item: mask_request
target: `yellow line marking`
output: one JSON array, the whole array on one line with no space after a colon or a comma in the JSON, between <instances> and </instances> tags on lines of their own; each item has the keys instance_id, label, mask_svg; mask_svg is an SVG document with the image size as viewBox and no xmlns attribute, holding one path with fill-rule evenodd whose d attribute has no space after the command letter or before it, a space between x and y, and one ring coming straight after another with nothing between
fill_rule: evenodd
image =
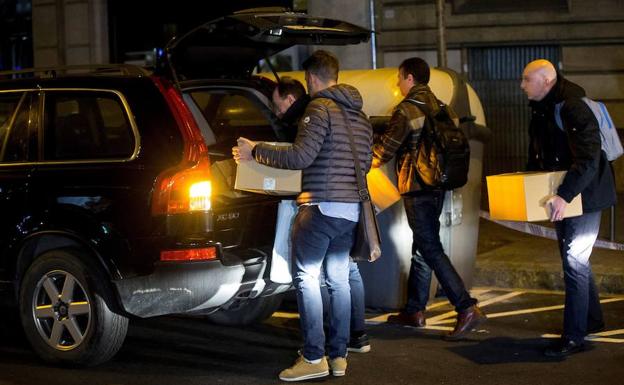
<instances>
[{"instance_id":1,"label":"yellow line marking","mask_svg":"<svg viewBox=\"0 0 624 385\"><path fill-rule=\"evenodd\" d=\"M299 318L299 314L298 313L280 312L274 312L272 316L272 317L279 318L293 319L297 319Z\"/></svg>"},{"instance_id":2,"label":"yellow line marking","mask_svg":"<svg viewBox=\"0 0 624 385\"><path fill-rule=\"evenodd\" d=\"M426 310L430 310L436 308L446 305L450 304L449 303L448 301L439 301L441 302L434 303L429 306L426 307Z\"/></svg>"},{"instance_id":3,"label":"yellow line marking","mask_svg":"<svg viewBox=\"0 0 624 385\"><path fill-rule=\"evenodd\" d=\"M495 318L509 316L534 313L555 310L563 309L565 305L553 305L553 306L525 309L496 313L487 314L488 318ZM624 298L609 298L600 300L600 304L623 301Z\"/></svg>"},{"instance_id":4,"label":"yellow line marking","mask_svg":"<svg viewBox=\"0 0 624 385\"><path fill-rule=\"evenodd\" d=\"M595 337L595 335L589 335L585 337L585 340L590 341L600 342L613 343L624 343L624 339L611 338L607 338ZM553 339L561 338L561 335L555 334L544 334L540 337L544 338Z\"/></svg>"},{"instance_id":5,"label":"yellow line marking","mask_svg":"<svg viewBox=\"0 0 624 385\"><path fill-rule=\"evenodd\" d=\"M484 307L489 305L493 303L500 302L523 294L525 293L521 291L517 291L494 297L479 303L479 307ZM448 318L456 316L458 314L454 311L449 311L451 312L444 313L437 316L433 317L427 319L427 323L433 324L448 323L448 321L442 321Z\"/></svg>"},{"instance_id":6,"label":"yellow line marking","mask_svg":"<svg viewBox=\"0 0 624 385\"><path fill-rule=\"evenodd\" d=\"M394 312L396 313L388 313L380 315L376 317L371 318L366 320L366 323L375 324L387 322L387 320L390 315L395 315L399 313Z\"/></svg>"},{"instance_id":7,"label":"yellow line marking","mask_svg":"<svg viewBox=\"0 0 624 385\"><path fill-rule=\"evenodd\" d=\"M470 290L470 293L476 297L482 296L487 293L491 291L491 289L483 288L478 288L480 289L476 289Z\"/></svg>"},{"instance_id":8,"label":"yellow line marking","mask_svg":"<svg viewBox=\"0 0 624 385\"><path fill-rule=\"evenodd\" d=\"M624 329L615 329L617 330L605 331L591 334L594 336L606 337L608 336L615 335L624 334Z\"/></svg>"},{"instance_id":9,"label":"yellow line marking","mask_svg":"<svg viewBox=\"0 0 624 385\"><path fill-rule=\"evenodd\" d=\"M479 307L484 307L489 305L493 303L499 302L521 295L525 293L524 291L517 291L509 293L508 293L504 295L494 297L488 300L479 303Z\"/></svg>"},{"instance_id":10,"label":"yellow line marking","mask_svg":"<svg viewBox=\"0 0 624 385\"><path fill-rule=\"evenodd\" d=\"M624 339L608 338L604 338L587 336L586 339L587 340L599 342L614 343L624 343Z\"/></svg>"},{"instance_id":11,"label":"yellow line marking","mask_svg":"<svg viewBox=\"0 0 624 385\"><path fill-rule=\"evenodd\" d=\"M455 328L452 327L440 326L431 325L429 325L422 328L417 328L419 329L436 330L447 331L451 331Z\"/></svg>"}]
</instances>

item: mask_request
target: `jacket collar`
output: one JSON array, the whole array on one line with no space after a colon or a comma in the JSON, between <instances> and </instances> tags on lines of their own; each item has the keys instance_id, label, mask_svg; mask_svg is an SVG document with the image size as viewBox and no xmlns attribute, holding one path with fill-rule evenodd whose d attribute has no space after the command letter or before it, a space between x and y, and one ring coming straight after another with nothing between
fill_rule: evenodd
<instances>
[{"instance_id":1,"label":"jacket collar","mask_svg":"<svg viewBox=\"0 0 624 385\"><path fill-rule=\"evenodd\" d=\"M281 121L287 124L292 125L296 124L304 113L307 106L311 99L309 95L305 94L297 99L288 109L284 114L281 119Z\"/></svg>"}]
</instances>

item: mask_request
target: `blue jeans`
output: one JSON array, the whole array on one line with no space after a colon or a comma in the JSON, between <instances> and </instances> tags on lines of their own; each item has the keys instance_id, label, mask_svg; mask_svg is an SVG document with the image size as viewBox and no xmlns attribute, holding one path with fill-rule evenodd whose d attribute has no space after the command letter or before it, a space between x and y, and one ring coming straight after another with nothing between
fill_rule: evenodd
<instances>
[{"instance_id":1,"label":"blue jeans","mask_svg":"<svg viewBox=\"0 0 624 385\"><path fill-rule=\"evenodd\" d=\"M413 233L413 240L412 249L413 255L408 282L408 299L405 310L409 315L417 311L424 310L427 301L431 279L431 269L435 272L436 276L449 300L458 313L463 311L477 303L476 299L472 298L467 291L461 278L454 268L444 251L439 236L440 226L439 217L441 213L444 201L444 191L420 191L409 196L404 196L404 204L409 225Z\"/></svg>"},{"instance_id":2,"label":"blue jeans","mask_svg":"<svg viewBox=\"0 0 624 385\"><path fill-rule=\"evenodd\" d=\"M564 219L555 223L563 266L565 290L564 329L563 336L568 338L578 343L582 343L587 333L588 321L595 324L604 322L597 289L595 285L589 259L600 228L601 211L584 214L580 216Z\"/></svg>"},{"instance_id":3,"label":"blue jeans","mask_svg":"<svg viewBox=\"0 0 624 385\"><path fill-rule=\"evenodd\" d=\"M349 266L349 283L351 295L351 308L350 331L350 335L360 335L365 332L365 294L363 282L357 263L350 259ZM329 298L329 294L326 286L322 287L321 289L323 304L324 319L326 327L329 323L329 306L330 302ZM322 286L325 282L324 275L321 279Z\"/></svg>"},{"instance_id":4,"label":"blue jeans","mask_svg":"<svg viewBox=\"0 0 624 385\"><path fill-rule=\"evenodd\" d=\"M328 347L329 345L329 358L345 357L349 338L349 330L351 301L349 283L349 253L353 245L356 223L349 220L322 215L317 205L301 206L294 221L292 234L293 254L293 281L296 289L301 328L304 342L303 355L308 361L323 358L325 351L325 335L323 329L323 306L319 278L324 263L325 265L326 282L330 298Z\"/></svg>"}]
</instances>

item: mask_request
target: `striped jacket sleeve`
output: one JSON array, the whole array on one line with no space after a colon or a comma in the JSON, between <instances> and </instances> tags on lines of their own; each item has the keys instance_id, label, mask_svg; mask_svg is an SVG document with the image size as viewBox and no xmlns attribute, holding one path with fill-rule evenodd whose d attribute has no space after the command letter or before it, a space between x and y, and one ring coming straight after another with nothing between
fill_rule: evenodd
<instances>
[{"instance_id":1,"label":"striped jacket sleeve","mask_svg":"<svg viewBox=\"0 0 624 385\"><path fill-rule=\"evenodd\" d=\"M379 140L373 145L373 167L379 167L392 159L405 141L409 134L413 133L411 140L418 141L424 122L424 115L415 107L409 108L400 104L394 111L386 130Z\"/></svg>"}]
</instances>

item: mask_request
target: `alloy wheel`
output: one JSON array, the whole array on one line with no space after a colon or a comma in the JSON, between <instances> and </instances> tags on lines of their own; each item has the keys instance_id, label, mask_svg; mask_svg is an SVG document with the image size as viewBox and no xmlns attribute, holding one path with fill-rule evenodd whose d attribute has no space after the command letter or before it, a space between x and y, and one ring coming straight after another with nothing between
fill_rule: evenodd
<instances>
[{"instance_id":1,"label":"alloy wheel","mask_svg":"<svg viewBox=\"0 0 624 385\"><path fill-rule=\"evenodd\" d=\"M40 336L54 349L65 351L75 349L83 342L90 327L92 311L91 301L87 292L74 275L62 270L54 270L44 275L37 284L33 293L32 310L33 319Z\"/></svg>"}]
</instances>

